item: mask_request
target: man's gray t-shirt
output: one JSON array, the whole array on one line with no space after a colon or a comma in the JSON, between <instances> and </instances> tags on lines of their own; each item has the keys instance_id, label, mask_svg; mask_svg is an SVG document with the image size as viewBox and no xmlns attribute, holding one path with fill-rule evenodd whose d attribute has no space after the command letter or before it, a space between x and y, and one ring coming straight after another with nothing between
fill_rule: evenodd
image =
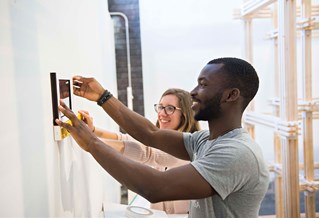
<instances>
[{"instance_id":1,"label":"man's gray t-shirt","mask_svg":"<svg viewBox=\"0 0 319 218\"><path fill-rule=\"evenodd\" d=\"M200 131L193 133L184 133L184 140L185 146L194 167L209 184L213 187L217 194L203 199L191 200L190 211L189 217L196 218L204 217L209 218L213 217L220 218L257 218L261 202L268 188L269 180L269 174L260 148L243 128L237 128L213 140L209 140L209 131Z\"/></svg>"}]
</instances>

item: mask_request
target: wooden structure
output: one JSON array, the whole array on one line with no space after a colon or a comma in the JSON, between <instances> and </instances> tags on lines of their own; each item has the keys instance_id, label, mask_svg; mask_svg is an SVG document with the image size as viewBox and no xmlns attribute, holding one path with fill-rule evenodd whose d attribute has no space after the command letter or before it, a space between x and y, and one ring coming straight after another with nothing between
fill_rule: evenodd
<instances>
[{"instance_id":1,"label":"wooden structure","mask_svg":"<svg viewBox=\"0 0 319 218\"><path fill-rule=\"evenodd\" d=\"M242 19L244 23L245 43L245 57L249 62L253 63L253 45L252 34L253 30L252 23L253 19L272 19L273 23L273 29L269 35L268 38L274 41L274 59L275 96L270 101L273 107L273 113L270 115L255 112L253 102L242 120L250 133L254 136L256 125L262 125L273 129L274 133L274 140L275 162L270 166L270 170L274 172L276 176L275 180L276 194L276 217L295 218L300 217L300 203L299 191L305 192L305 213L306 217L312 218L316 217L315 198L315 193L319 187L319 183L314 176L314 171L317 165L314 161L313 124L313 119L318 118L318 99L313 99L312 92L312 40L315 30L319 29L319 24L315 18L319 16L319 5L315 5L309 0L301 0L299 5L293 0L252 0L244 2L240 10L235 10L235 18ZM296 50L297 44L297 37L300 37L302 54L301 56L302 60L297 60L297 56ZM299 154L298 147L303 145L304 163L299 163ZM297 87L297 74L302 74L302 87ZM297 71L297 61L301 62L301 72ZM302 91L302 98L298 99L298 95L297 91ZM303 136L301 142L297 142L300 136ZM300 174L300 170L303 170L304 174Z\"/></svg>"}]
</instances>

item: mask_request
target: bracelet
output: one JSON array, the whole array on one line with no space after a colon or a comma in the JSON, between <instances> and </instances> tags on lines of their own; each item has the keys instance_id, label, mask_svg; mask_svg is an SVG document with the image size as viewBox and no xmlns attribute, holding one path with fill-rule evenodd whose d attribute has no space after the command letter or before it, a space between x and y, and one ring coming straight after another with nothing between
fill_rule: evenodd
<instances>
[{"instance_id":1,"label":"bracelet","mask_svg":"<svg viewBox=\"0 0 319 218\"><path fill-rule=\"evenodd\" d=\"M108 100L113 96L108 90L105 90L105 91L102 95L97 102L98 105L101 106Z\"/></svg>"}]
</instances>

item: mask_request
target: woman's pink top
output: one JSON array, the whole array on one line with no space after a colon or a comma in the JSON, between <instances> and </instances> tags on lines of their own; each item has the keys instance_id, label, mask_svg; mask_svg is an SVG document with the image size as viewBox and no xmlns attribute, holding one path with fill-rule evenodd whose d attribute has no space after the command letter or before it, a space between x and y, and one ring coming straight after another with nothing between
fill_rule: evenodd
<instances>
[{"instance_id":1,"label":"woman's pink top","mask_svg":"<svg viewBox=\"0 0 319 218\"><path fill-rule=\"evenodd\" d=\"M182 160L155 148L149 147L144 145L133 138L127 134L118 133L118 139L124 141L124 150L123 155L131 159L148 165L158 170L163 171L176 167L188 164L189 161ZM151 204L151 209L162 210L169 214L187 214L189 210L189 200L182 200L178 201L168 201Z\"/></svg>"}]
</instances>

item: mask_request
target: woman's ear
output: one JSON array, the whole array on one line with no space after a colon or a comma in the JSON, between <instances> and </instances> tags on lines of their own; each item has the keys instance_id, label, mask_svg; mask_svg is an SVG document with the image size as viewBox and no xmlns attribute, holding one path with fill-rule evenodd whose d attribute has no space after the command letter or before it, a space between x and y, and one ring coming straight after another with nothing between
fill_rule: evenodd
<instances>
[{"instance_id":1,"label":"woman's ear","mask_svg":"<svg viewBox=\"0 0 319 218\"><path fill-rule=\"evenodd\" d=\"M225 92L226 96L225 101L228 102L232 102L237 100L240 96L240 90L237 88L229 88L231 89L227 89Z\"/></svg>"}]
</instances>

